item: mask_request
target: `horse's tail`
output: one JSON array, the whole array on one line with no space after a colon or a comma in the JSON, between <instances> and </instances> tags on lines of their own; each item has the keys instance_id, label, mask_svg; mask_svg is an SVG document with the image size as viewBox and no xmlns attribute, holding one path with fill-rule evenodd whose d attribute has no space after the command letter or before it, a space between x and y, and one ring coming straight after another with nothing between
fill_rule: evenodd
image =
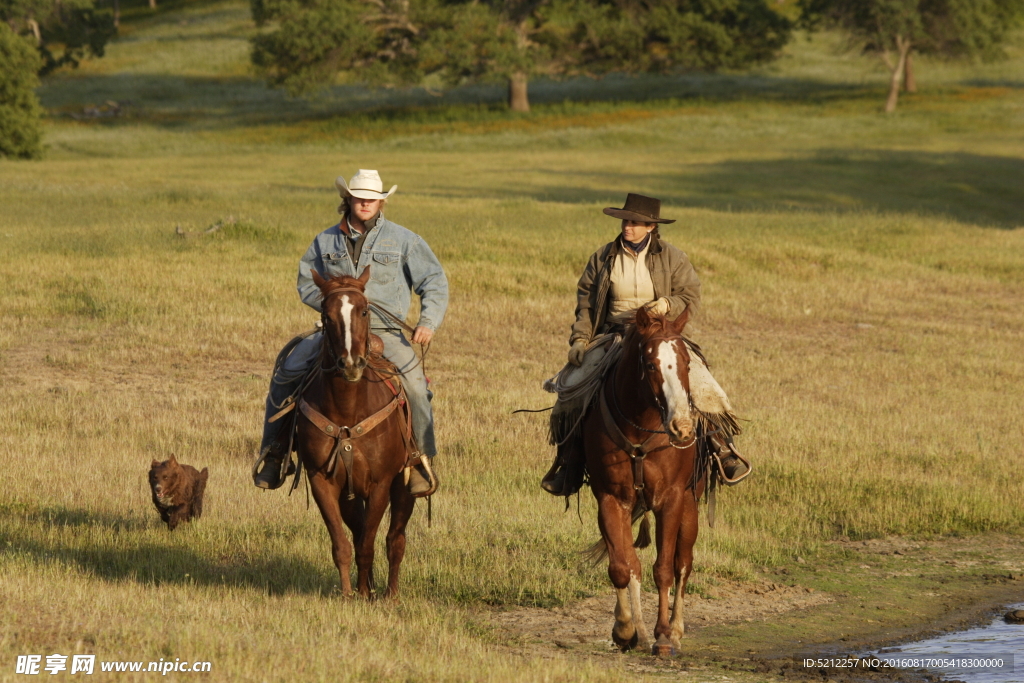
<instances>
[{"instance_id":1,"label":"horse's tail","mask_svg":"<svg viewBox=\"0 0 1024 683\"><path fill-rule=\"evenodd\" d=\"M650 521L648 511L646 509L641 513L642 519L636 539L633 547L642 549L648 547L651 543ZM635 516L638 510L634 510L634 514Z\"/></svg>"},{"instance_id":2,"label":"horse's tail","mask_svg":"<svg viewBox=\"0 0 1024 683\"><path fill-rule=\"evenodd\" d=\"M608 553L607 544L603 538L599 538L595 543L583 551L582 554L585 560L596 566L608 558Z\"/></svg>"},{"instance_id":3,"label":"horse's tail","mask_svg":"<svg viewBox=\"0 0 1024 683\"><path fill-rule=\"evenodd\" d=\"M647 508L641 504L639 498L633 509L631 516L631 527L638 519L642 519L638 533L633 547L642 549L648 547L651 543L650 521ZM601 538L582 552L584 559L596 565L608 558L608 549L605 539Z\"/></svg>"}]
</instances>

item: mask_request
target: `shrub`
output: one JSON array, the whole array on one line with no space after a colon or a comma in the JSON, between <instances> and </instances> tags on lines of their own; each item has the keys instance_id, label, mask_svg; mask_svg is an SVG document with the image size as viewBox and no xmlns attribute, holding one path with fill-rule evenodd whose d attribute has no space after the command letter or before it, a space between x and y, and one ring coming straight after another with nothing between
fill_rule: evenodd
<instances>
[{"instance_id":1,"label":"shrub","mask_svg":"<svg viewBox=\"0 0 1024 683\"><path fill-rule=\"evenodd\" d=\"M0 22L0 156L20 158L38 158L41 154L41 120L42 110L34 89L39 83L37 73L42 66L42 60L38 53L26 39L18 35L4 22Z\"/></svg>"}]
</instances>

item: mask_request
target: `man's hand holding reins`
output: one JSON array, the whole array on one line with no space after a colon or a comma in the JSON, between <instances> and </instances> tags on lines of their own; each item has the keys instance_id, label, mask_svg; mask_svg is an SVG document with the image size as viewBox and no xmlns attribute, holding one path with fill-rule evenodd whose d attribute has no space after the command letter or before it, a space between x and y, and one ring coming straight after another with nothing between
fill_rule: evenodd
<instances>
[{"instance_id":1,"label":"man's hand holding reins","mask_svg":"<svg viewBox=\"0 0 1024 683\"><path fill-rule=\"evenodd\" d=\"M434 331L429 328L422 326L418 326L415 330L412 337L412 342L422 345L425 345L430 343L434 335Z\"/></svg>"},{"instance_id":2,"label":"man's hand holding reins","mask_svg":"<svg viewBox=\"0 0 1024 683\"><path fill-rule=\"evenodd\" d=\"M645 305L645 307L648 312L663 316L668 314L670 307L670 303L667 298L662 297Z\"/></svg>"},{"instance_id":3,"label":"man's hand holding reins","mask_svg":"<svg viewBox=\"0 0 1024 683\"><path fill-rule=\"evenodd\" d=\"M586 340L582 339L577 339L572 345L569 351L568 358L568 362L578 367L581 366L586 352L587 344Z\"/></svg>"}]
</instances>

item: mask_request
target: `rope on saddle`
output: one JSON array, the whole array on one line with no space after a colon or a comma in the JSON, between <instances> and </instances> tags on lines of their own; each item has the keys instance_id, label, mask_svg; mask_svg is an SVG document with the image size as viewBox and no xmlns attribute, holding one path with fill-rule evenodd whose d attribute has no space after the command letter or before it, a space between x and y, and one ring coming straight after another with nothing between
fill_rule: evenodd
<instances>
[{"instance_id":1,"label":"rope on saddle","mask_svg":"<svg viewBox=\"0 0 1024 683\"><path fill-rule=\"evenodd\" d=\"M581 366L567 364L552 378L543 383L544 390L558 396L549 421L549 443L560 446L580 435L580 427L601 386L602 381L621 355L621 336L615 333L596 336L589 344Z\"/></svg>"}]
</instances>

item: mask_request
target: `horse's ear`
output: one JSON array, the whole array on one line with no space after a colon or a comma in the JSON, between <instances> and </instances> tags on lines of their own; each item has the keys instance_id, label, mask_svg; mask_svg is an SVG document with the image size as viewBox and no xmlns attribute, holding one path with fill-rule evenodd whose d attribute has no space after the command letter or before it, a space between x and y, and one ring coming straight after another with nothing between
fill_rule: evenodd
<instances>
[{"instance_id":1,"label":"horse's ear","mask_svg":"<svg viewBox=\"0 0 1024 683\"><path fill-rule=\"evenodd\" d=\"M176 458L177 457L173 454L172 453L168 461L171 464L177 464Z\"/></svg>"},{"instance_id":2,"label":"horse's ear","mask_svg":"<svg viewBox=\"0 0 1024 683\"><path fill-rule=\"evenodd\" d=\"M642 306L637 309L635 317L637 327L641 334L645 334L650 327L652 320L645 306Z\"/></svg>"},{"instance_id":3,"label":"horse's ear","mask_svg":"<svg viewBox=\"0 0 1024 683\"><path fill-rule=\"evenodd\" d=\"M322 288L327 281L313 268L311 271L313 281L317 286L318 288Z\"/></svg>"},{"instance_id":4,"label":"horse's ear","mask_svg":"<svg viewBox=\"0 0 1024 683\"><path fill-rule=\"evenodd\" d=\"M671 324L673 329L677 334L681 335L686 325L689 321L691 309L689 304L684 310Z\"/></svg>"},{"instance_id":5,"label":"horse's ear","mask_svg":"<svg viewBox=\"0 0 1024 683\"><path fill-rule=\"evenodd\" d=\"M364 286L368 281L370 277L370 266L366 266L358 279Z\"/></svg>"},{"instance_id":6,"label":"horse's ear","mask_svg":"<svg viewBox=\"0 0 1024 683\"><path fill-rule=\"evenodd\" d=\"M154 469L158 467L161 463L158 461L154 459L151 463L151 469Z\"/></svg>"}]
</instances>

